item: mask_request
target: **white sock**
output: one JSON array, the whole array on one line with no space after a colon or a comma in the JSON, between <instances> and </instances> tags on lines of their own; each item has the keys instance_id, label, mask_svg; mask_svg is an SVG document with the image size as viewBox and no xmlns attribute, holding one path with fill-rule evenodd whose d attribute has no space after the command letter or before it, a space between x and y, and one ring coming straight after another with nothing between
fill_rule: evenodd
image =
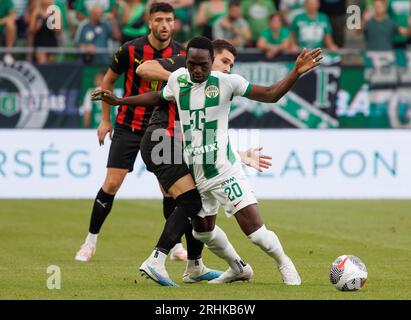
<instances>
[{"instance_id":1,"label":"white sock","mask_svg":"<svg viewBox=\"0 0 411 320\"><path fill-rule=\"evenodd\" d=\"M186 268L187 270L194 269L200 269L204 266L203 263L202 258L198 259L192 260L187 260L187 264Z\"/></svg>"},{"instance_id":2,"label":"white sock","mask_svg":"<svg viewBox=\"0 0 411 320\"><path fill-rule=\"evenodd\" d=\"M248 238L270 256L275 259L278 265L282 265L284 263L288 261L288 257L285 254L282 246L279 239L275 233L271 231L266 229L264 224L260 229L249 235Z\"/></svg>"},{"instance_id":3,"label":"white sock","mask_svg":"<svg viewBox=\"0 0 411 320\"><path fill-rule=\"evenodd\" d=\"M85 241L87 243L93 243L91 244L96 245L97 241L98 234L96 234L88 233L88 234Z\"/></svg>"},{"instance_id":4,"label":"white sock","mask_svg":"<svg viewBox=\"0 0 411 320\"><path fill-rule=\"evenodd\" d=\"M156 249L155 248L149 258L150 261L161 265L165 265L166 260L167 256L167 255L160 251Z\"/></svg>"},{"instance_id":5,"label":"white sock","mask_svg":"<svg viewBox=\"0 0 411 320\"><path fill-rule=\"evenodd\" d=\"M195 238L205 243L209 250L219 257L225 260L234 271L241 272L239 267L241 259L228 239L224 231L216 225L213 231L209 232L200 232L192 231Z\"/></svg>"}]
</instances>

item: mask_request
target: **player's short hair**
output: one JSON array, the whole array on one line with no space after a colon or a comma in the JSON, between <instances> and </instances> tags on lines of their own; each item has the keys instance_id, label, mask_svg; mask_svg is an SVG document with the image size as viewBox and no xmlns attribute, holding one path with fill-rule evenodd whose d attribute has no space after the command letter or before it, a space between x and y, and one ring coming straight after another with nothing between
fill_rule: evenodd
<instances>
[{"instance_id":1,"label":"player's short hair","mask_svg":"<svg viewBox=\"0 0 411 320\"><path fill-rule=\"evenodd\" d=\"M189 50L191 48L208 50L210 54L211 59L214 60L214 51L213 44L211 40L205 37L201 36L197 36L197 37L192 38L189 42L187 46L186 52L188 56Z\"/></svg>"},{"instance_id":2,"label":"player's short hair","mask_svg":"<svg viewBox=\"0 0 411 320\"><path fill-rule=\"evenodd\" d=\"M213 40L212 43L214 49L214 53L215 53L219 54L223 52L223 50L226 50L233 54L234 57L236 58L238 54L237 50L236 49L229 41L222 39L215 39L217 40Z\"/></svg>"},{"instance_id":3,"label":"player's short hair","mask_svg":"<svg viewBox=\"0 0 411 320\"><path fill-rule=\"evenodd\" d=\"M150 5L149 14L151 15L155 13L160 12L173 13L174 15L174 10L173 6L166 2L156 2Z\"/></svg>"}]
</instances>

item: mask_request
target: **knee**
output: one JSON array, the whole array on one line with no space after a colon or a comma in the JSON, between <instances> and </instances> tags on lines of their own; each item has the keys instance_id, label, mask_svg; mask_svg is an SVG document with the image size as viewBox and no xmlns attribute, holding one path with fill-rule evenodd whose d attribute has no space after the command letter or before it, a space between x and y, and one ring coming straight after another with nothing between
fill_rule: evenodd
<instances>
[{"instance_id":1,"label":"knee","mask_svg":"<svg viewBox=\"0 0 411 320\"><path fill-rule=\"evenodd\" d=\"M202 207L202 204L201 197L197 189L193 189L189 191L182 194L175 199L176 201L177 206L184 208L184 210L187 216L191 218L195 218L196 216L200 211Z\"/></svg>"},{"instance_id":2,"label":"knee","mask_svg":"<svg viewBox=\"0 0 411 320\"><path fill-rule=\"evenodd\" d=\"M212 231L207 232L203 232L195 231L194 228L192 232L194 237L194 238L204 243L209 243L215 238L215 234L214 230Z\"/></svg>"},{"instance_id":3,"label":"knee","mask_svg":"<svg viewBox=\"0 0 411 320\"><path fill-rule=\"evenodd\" d=\"M266 228L264 224L263 226L248 236L252 243L261 247L268 250L271 245L271 241L268 240L271 239L274 234L273 232L267 229Z\"/></svg>"},{"instance_id":4,"label":"knee","mask_svg":"<svg viewBox=\"0 0 411 320\"><path fill-rule=\"evenodd\" d=\"M120 187L122 183L123 179L120 177L113 175L109 175L111 176L107 176L103 186L103 189L106 193L111 194L116 194Z\"/></svg>"}]
</instances>

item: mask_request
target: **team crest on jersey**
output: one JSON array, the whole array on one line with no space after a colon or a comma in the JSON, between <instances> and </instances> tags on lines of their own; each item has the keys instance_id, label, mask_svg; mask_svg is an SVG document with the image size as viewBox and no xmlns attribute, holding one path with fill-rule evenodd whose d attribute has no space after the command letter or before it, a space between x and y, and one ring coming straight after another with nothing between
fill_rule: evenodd
<instances>
[{"instance_id":1,"label":"team crest on jersey","mask_svg":"<svg viewBox=\"0 0 411 320\"><path fill-rule=\"evenodd\" d=\"M205 90L205 93L207 97L211 99L216 98L219 94L219 88L217 86L213 85L209 85Z\"/></svg>"}]
</instances>

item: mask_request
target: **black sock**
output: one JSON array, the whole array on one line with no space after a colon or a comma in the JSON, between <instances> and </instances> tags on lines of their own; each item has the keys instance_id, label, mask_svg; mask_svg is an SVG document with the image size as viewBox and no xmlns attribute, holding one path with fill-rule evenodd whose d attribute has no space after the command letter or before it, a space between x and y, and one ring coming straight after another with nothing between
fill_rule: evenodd
<instances>
[{"instance_id":1,"label":"black sock","mask_svg":"<svg viewBox=\"0 0 411 320\"><path fill-rule=\"evenodd\" d=\"M163 200L163 214L166 220L167 220L174 210L177 205L175 200L171 197L164 197ZM181 243L182 241L181 237L180 239L178 239L176 243Z\"/></svg>"},{"instance_id":2,"label":"black sock","mask_svg":"<svg viewBox=\"0 0 411 320\"><path fill-rule=\"evenodd\" d=\"M114 195L111 195L104 192L102 188L101 188L98 193L95 200L93 207L89 228L89 232L93 234L98 234L107 216L111 210L114 198Z\"/></svg>"},{"instance_id":3,"label":"black sock","mask_svg":"<svg viewBox=\"0 0 411 320\"><path fill-rule=\"evenodd\" d=\"M202 206L201 197L196 188L182 194L175 199L177 206L169 217L166 221L163 231L157 244L156 248L167 254L171 250L187 229L187 223L189 223L189 218L195 217L200 210Z\"/></svg>"},{"instance_id":4,"label":"black sock","mask_svg":"<svg viewBox=\"0 0 411 320\"><path fill-rule=\"evenodd\" d=\"M192 233L193 230L191 222L189 222L186 227L185 235L186 239L187 245L188 260L196 260L201 258L203 249L204 248L204 244L202 241L195 239Z\"/></svg>"},{"instance_id":5,"label":"black sock","mask_svg":"<svg viewBox=\"0 0 411 320\"><path fill-rule=\"evenodd\" d=\"M177 242L181 238L185 231L189 222L187 215L185 213L184 209L180 207L176 207L173 212L166 221L164 228L156 247L158 249L163 253L168 254L170 250L174 247Z\"/></svg>"}]
</instances>

